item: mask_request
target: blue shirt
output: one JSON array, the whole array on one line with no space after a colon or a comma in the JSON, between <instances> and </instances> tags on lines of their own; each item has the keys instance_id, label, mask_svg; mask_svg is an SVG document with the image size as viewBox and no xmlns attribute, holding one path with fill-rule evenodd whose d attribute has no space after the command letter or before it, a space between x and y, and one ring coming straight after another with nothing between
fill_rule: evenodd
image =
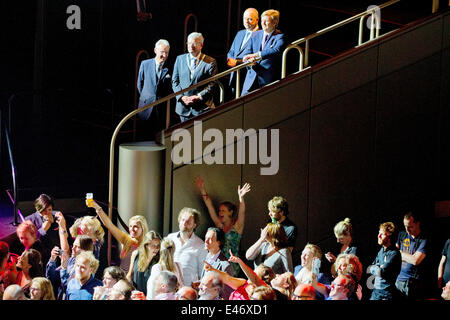
<instances>
[{"instance_id":1,"label":"blue shirt","mask_svg":"<svg viewBox=\"0 0 450 320\"><path fill-rule=\"evenodd\" d=\"M418 252L426 254L427 240L423 237L422 233L418 236L414 238L405 231L401 231L398 236L397 245L402 252L408 253L412 255ZM402 263L401 270L396 280L402 281L406 281L411 278L415 279L419 279L423 277L423 262L417 266L403 261Z\"/></svg>"},{"instance_id":2,"label":"blue shirt","mask_svg":"<svg viewBox=\"0 0 450 320\"><path fill-rule=\"evenodd\" d=\"M393 245L385 250L384 247L380 249L372 265L377 267L370 268L370 273L376 276L374 284L374 289L381 290L389 292L393 292L395 289L395 281L399 273L401 268L402 260L399 250Z\"/></svg>"},{"instance_id":3,"label":"blue shirt","mask_svg":"<svg viewBox=\"0 0 450 320\"><path fill-rule=\"evenodd\" d=\"M93 298L94 288L98 286L103 286L103 282L95 278L92 274L91 277L83 286L79 281L79 280L75 278L69 281L67 288L66 295L66 300L92 300Z\"/></svg>"}]
</instances>

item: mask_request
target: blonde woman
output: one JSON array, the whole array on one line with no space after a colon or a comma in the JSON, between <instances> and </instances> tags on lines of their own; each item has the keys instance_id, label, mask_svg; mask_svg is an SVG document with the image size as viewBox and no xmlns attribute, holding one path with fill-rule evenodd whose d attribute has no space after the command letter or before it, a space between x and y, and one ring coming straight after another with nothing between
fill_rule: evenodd
<instances>
[{"instance_id":1,"label":"blonde woman","mask_svg":"<svg viewBox=\"0 0 450 320\"><path fill-rule=\"evenodd\" d=\"M340 249L339 254L344 253L349 253L357 255L357 247L353 243L353 231L351 222L350 218L345 218L344 220L337 223L334 228L334 233L338 243L342 245ZM325 257L330 263L334 263L336 260L336 256L330 252L325 253Z\"/></svg>"},{"instance_id":2,"label":"blonde woman","mask_svg":"<svg viewBox=\"0 0 450 320\"><path fill-rule=\"evenodd\" d=\"M131 252L137 249L141 244L145 234L148 232L148 225L145 217L141 215L132 216L129 220L129 233L124 232L114 225L107 215L103 210L94 200L86 201L87 206L95 209L100 219L105 226L111 233L118 242L123 246L120 254L121 262L121 268L128 272L130 264Z\"/></svg>"},{"instance_id":3,"label":"blonde woman","mask_svg":"<svg viewBox=\"0 0 450 320\"><path fill-rule=\"evenodd\" d=\"M100 251L104 240L104 236L105 232L100 222L97 218L90 216L85 216L75 220L74 224L70 227L69 231L72 237L75 238L79 235L85 235L92 239L94 247L93 253L97 260L100 256Z\"/></svg>"},{"instance_id":4,"label":"blonde woman","mask_svg":"<svg viewBox=\"0 0 450 320\"><path fill-rule=\"evenodd\" d=\"M147 283L150 276L152 267L159 261L160 257L161 236L156 231L148 231L145 235L140 247L132 253L130 267L127 275L127 279L132 282L136 290L143 292L146 296L147 292Z\"/></svg>"},{"instance_id":5,"label":"blonde woman","mask_svg":"<svg viewBox=\"0 0 450 320\"><path fill-rule=\"evenodd\" d=\"M160 256L158 263L152 267L150 277L147 283L147 300L152 300L156 297L155 290L155 281L158 275L163 271L168 271L172 272L177 276L178 282L178 288L184 287L184 280L182 274L180 265L174 261L175 245L173 241L165 237L161 243Z\"/></svg>"},{"instance_id":6,"label":"blonde woman","mask_svg":"<svg viewBox=\"0 0 450 320\"><path fill-rule=\"evenodd\" d=\"M282 274L286 272L293 272L292 258L290 249L288 248L287 237L283 227L279 222L270 222L265 228L261 230L261 234L259 239L246 251L246 258L249 260L254 260L254 267L256 267L263 262L267 266L273 269L276 274Z\"/></svg>"},{"instance_id":7,"label":"blonde woman","mask_svg":"<svg viewBox=\"0 0 450 320\"><path fill-rule=\"evenodd\" d=\"M30 289L30 299L33 300L55 300L55 298L52 284L51 283L47 278L43 277L36 277L31 280Z\"/></svg>"}]
</instances>

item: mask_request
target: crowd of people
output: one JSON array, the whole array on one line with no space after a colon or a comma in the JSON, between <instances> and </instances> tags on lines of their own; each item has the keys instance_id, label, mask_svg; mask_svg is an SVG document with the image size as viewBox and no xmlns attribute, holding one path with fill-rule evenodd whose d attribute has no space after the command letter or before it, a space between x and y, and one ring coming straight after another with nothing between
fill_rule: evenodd
<instances>
[{"instance_id":1,"label":"crowd of people","mask_svg":"<svg viewBox=\"0 0 450 320\"><path fill-rule=\"evenodd\" d=\"M197 209L185 207L178 214L178 230L163 237L156 230L150 230L145 216L137 215L130 218L128 232L122 231L114 225L98 203L92 199L86 199L86 206L94 209L97 216L89 215L77 218L68 229L63 213L53 210L53 199L42 193L35 201L36 212L28 216L16 229L17 237L23 247L23 252L11 253L7 242L0 241L0 294L3 300L268 300L422 300L427 298L424 262L430 257L430 243L421 228L421 220L411 211L403 216L404 231L390 222L380 223L377 241L380 248L376 257L364 256L355 241L351 221L347 218L337 223L333 231L340 248L338 252L325 252L316 244L308 243L303 247L299 264L294 266L292 254L296 248L297 226L289 218L289 203L280 195L268 200L267 224L261 231L258 239L245 252L245 258L239 256L245 221L245 195L252 190L248 182L237 188L239 206L227 200L219 203L217 212L207 191L204 180L199 175L195 182L214 226L208 228L203 240L194 232L200 224L201 214ZM437 270L437 287L442 290L441 299L450 300L450 238L444 245ZM121 246L120 263L100 269L100 252L104 244L105 227ZM365 279L363 274L366 269L370 272L370 279ZM362 261L369 261L364 267Z\"/></svg>"},{"instance_id":2,"label":"crowd of people","mask_svg":"<svg viewBox=\"0 0 450 320\"><path fill-rule=\"evenodd\" d=\"M260 231L260 237L245 251L245 258L239 256L245 223L245 195L252 190L249 183L237 187L239 204L222 200L216 209L201 176L194 181L214 226L208 228L203 240L195 232L201 217L199 210L185 207L178 214L178 231L163 236L150 228L144 215L135 215L128 220L128 233L120 230L94 199L86 199L86 206L95 210L96 216L88 215L79 218L68 228L63 213L54 210L52 198L44 193L34 201L36 212L28 216L17 228L17 236L24 249L14 254L6 242L0 241L0 294L3 300L302 300L413 300L426 298L424 261L429 260L430 246L429 241L422 231L420 218L413 212L407 212L403 217L404 230L388 221L380 224L377 239L380 249L375 258L365 255L355 241L350 219L346 218L335 225L333 232L340 246L339 252L324 251L317 244L307 243L302 250L296 247L298 228L290 218L288 202L282 196L275 196L268 201L267 225ZM170 47L168 40L161 39L154 45L155 58L141 62L138 81L139 107L147 105L170 93L180 91L218 73L215 59L201 52L204 40L202 34L195 32L188 36L187 43L188 53L178 56L172 72L164 64L168 58ZM244 29L238 32L228 54L228 64L231 68L241 62L255 62L246 70L242 93L245 94L275 80L278 74L282 50L285 45L283 33L278 30L279 12L271 9L262 13L260 31L258 10L248 7L243 16ZM214 106L211 91L214 83L177 95L176 112L183 122ZM437 270L437 288L442 289L442 299L450 300L450 238L444 246ZM100 253L104 245L105 227L120 245L120 264L105 266ZM144 120L155 119L159 121L158 108L143 110L138 116ZM372 281L363 281L366 268L370 271ZM235 91L233 73L230 78L230 87ZM299 265L293 258L301 250Z\"/></svg>"}]
</instances>

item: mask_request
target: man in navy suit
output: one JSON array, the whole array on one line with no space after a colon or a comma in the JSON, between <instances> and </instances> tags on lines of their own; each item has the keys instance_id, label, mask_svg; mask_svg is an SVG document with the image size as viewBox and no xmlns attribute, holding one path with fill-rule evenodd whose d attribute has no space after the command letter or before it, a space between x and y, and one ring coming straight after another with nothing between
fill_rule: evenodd
<instances>
[{"instance_id":1,"label":"man in navy suit","mask_svg":"<svg viewBox=\"0 0 450 320\"><path fill-rule=\"evenodd\" d=\"M258 25L259 19L259 15L258 11L254 8L249 8L244 11L243 18L243 24L245 28L237 32L230 49L227 55L227 60L228 66L233 67L236 65L236 61L232 60L242 60L244 56L243 54L245 49L249 46L250 42L250 38L253 33L259 29ZM235 86L234 71L230 76L229 87L231 88L232 96L233 99L235 95ZM245 79L246 69L241 69L240 71L241 79Z\"/></svg>"},{"instance_id":2,"label":"man in navy suit","mask_svg":"<svg viewBox=\"0 0 450 320\"><path fill-rule=\"evenodd\" d=\"M173 72L172 87L174 92L178 92L217 74L217 65L215 59L202 53L201 51L203 47L204 39L201 33L193 32L188 36L187 43L188 53L180 55L176 58ZM209 108L214 108L213 95L214 81L204 86L195 88L176 97L176 106L175 111L180 117L181 123L204 112Z\"/></svg>"},{"instance_id":3,"label":"man in navy suit","mask_svg":"<svg viewBox=\"0 0 450 320\"><path fill-rule=\"evenodd\" d=\"M284 35L280 30L276 29L278 25L280 13L276 10L271 10L264 11L261 17L261 23L262 29L253 33L250 44L244 52L243 62L254 61L258 58L262 59L254 64L247 72L242 91L242 96L254 90L262 87L280 78L282 52L285 47L285 42Z\"/></svg>"},{"instance_id":4,"label":"man in navy suit","mask_svg":"<svg viewBox=\"0 0 450 320\"><path fill-rule=\"evenodd\" d=\"M167 40L162 39L156 42L154 50L155 56L154 58L142 61L140 66L137 84L137 88L140 95L139 99L138 108L140 108L168 95L171 93L171 78L165 63L169 55L170 46ZM138 123L138 132L141 126L145 126L146 128L141 128L153 136L157 131L162 129L165 127L164 112L165 105L159 105L138 113L138 118L142 120L151 120Z\"/></svg>"}]
</instances>

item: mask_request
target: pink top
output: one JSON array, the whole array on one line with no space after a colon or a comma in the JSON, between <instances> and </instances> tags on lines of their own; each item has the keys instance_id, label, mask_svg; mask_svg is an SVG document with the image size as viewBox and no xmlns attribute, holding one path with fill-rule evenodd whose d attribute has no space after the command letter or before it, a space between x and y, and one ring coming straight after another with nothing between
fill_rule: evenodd
<instances>
[{"instance_id":1,"label":"pink top","mask_svg":"<svg viewBox=\"0 0 450 320\"><path fill-rule=\"evenodd\" d=\"M241 286L232 292L229 297L229 300L250 300L250 298L246 290L247 286L248 288L249 283L246 281L244 285Z\"/></svg>"}]
</instances>

